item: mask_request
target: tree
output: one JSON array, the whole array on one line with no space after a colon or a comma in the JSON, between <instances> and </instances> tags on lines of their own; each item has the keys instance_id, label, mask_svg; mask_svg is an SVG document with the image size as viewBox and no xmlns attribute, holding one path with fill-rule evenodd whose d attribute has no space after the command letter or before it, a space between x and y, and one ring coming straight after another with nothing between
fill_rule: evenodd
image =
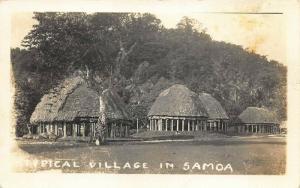
<instances>
[{"instance_id":1,"label":"tree","mask_svg":"<svg viewBox=\"0 0 300 188\"><path fill-rule=\"evenodd\" d=\"M160 21L150 14L122 13L115 14L109 13L97 13L89 15L85 13L35 13L34 17L39 23L34 25L34 29L26 36L22 45L31 51L36 51L35 58L35 62L42 68L52 73L50 79L53 80L53 74L64 75L68 75L76 70L80 70L82 76L90 87L96 90L99 94L100 108L100 115L98 120L97 133L98 137L103 141L106 122L105 107L103 101L102 93L105 88L116 86L124 81L124 77L121 73L122 65L127 61L130 54L135 50L137 46L151 40L161 28ZM67 74L64 73L67 69ZM63 79L63 76L58 77Z\"/></svg>"}]
</instances>

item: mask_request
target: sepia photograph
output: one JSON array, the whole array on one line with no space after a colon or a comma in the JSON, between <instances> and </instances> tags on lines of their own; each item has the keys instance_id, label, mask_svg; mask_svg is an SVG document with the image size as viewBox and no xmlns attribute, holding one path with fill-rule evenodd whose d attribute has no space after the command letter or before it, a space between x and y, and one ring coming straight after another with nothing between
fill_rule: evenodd
<instances>
[{"instance_id":1,"label":"sepia photograph","mask_svg":"<svg viewBox=\"0 0 300 188\"><path fill-rule=\"evenodd\" d=\"M250 4L246 9L241 0L235 10L174 11L132 10L111 11L101 10L38 10L14 11L10 13L9 76L12 91L10 135L13 144L10 149L10 165L12 173L23 173L27 174L52 172L66 174L141 174L192 175L274 175L283 176L287 175L288 161L289 125L288 103L293 103L288 97L288 49L288 17L285 11L276 8L279 4L271 1Z\"/></svg>"}]
</instances>

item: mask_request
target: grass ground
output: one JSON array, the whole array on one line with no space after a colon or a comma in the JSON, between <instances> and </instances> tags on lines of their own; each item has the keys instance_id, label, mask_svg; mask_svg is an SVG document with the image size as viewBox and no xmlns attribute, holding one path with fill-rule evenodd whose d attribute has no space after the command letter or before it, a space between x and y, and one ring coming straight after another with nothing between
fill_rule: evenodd
<instances>
[{"instance_id":1,"label":"grass ground","mask_svg":"<svg viewBox=\"0 0 300 188\"><path fill-rule=\"evenodd\" d=\"M24 169L17 169L17 171L33 171L53 169L58 169L64 172L95 172L118 173L162 173L183 174L187 173L204 174L285 174L286 150L285 138L281 137L231 137L221 139L185 141L154 141L142 142L138 141L132 142L111 142L104 146L96 146L85 143L79 143L63 142L53 143L18 141L19 148L30 155L30 160L38 159L38 161L45 159L56 161L61 161L61 164L66 161L71 163L75 161L81 167L61 167L57 168L47 166L43 168L40 164L36 167L31 166ZM110 167L115 161L122 169L92 168L89 166L89 162L102 162L102 167L106 161ZM224 167L228 164L232 167L233 171L217 171L216 167L218 164ZM134 169L132 166L135 162L147 163L147 168ZM173 168L166 169L160 167L160 163L165 163L174 164ZM214 169L208 168L204 170L201 165L204 163L213 163ZM127 161L132 167L123 169L122 167ZM185 169L183 165L189 163L189 169ZM197 168L191 169L193 165L202 169Z\"/></svg>"}]
</instances>

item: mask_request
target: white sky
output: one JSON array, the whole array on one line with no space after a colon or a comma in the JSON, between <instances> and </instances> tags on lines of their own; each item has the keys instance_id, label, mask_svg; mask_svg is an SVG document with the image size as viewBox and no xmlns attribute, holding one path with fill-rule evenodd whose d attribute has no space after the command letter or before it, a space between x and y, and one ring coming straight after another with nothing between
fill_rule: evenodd
<instances>
[{"instance_id":1,"label":"white sky","mask_svg":"<svg viewBox=\"0 0 300 188\"><path fill-rule=\"evenodd\" d=\"M182 17L185 16L198 20L211 36L214 40L227 42L240 45L244 48L248 48L262 55L266 55L268 59L272 59L284 64L286 64L286 18L285 14L221 14L197 12L198 11L188 12L182 12L160 11L154 13L162 22L164 26L168 28L175 27ZM37 23L32 19L33 13L31 12L19 12L12 15L12 24L11 47L20 47L21 41L32 28L32 24ZM271 13L279 11L270 1L266 1L267 3L254 4L253 6L247 6L247 8L243 8L243 3L239 3L239 10L249 12L264 12L266 7L268 7L266 10L272 9Z\"/></svg>"}]
</instances>

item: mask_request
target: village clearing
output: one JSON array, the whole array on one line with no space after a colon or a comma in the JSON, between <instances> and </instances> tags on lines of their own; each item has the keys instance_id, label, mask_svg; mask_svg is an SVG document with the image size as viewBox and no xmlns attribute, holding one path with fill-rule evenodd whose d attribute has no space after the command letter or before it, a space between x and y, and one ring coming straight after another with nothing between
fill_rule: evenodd
<instances>
[{"instance_id":1,"label":"village clearing","mask_svg":"<svg viewBox=\"0 0 300 188\"><path fill-rule=\"evenodd\" d=\"M193 140L177 141L163 140L154 142L148 141L144 141L110 142L103 146L94 146L96 145L80 142L29 142L22 140L18 141L18 147L27 154L27 159L34 160L66 161L78 163L76 167L68 167L58 168L46 166L47 167L40 167L22 168L18 167L17 171L26 171L32 172L48 170L58 170L64 172L90 172L113 173L159 173L182 174L285 174L286 159L286 146L285 137L275 136L261 136L241 137L237 136L231 138L204 140ZM95 163L102 162L102 168L92 168L88 166L91 161ZM232 166L232 171L226 170L227 171L215 170L218 164L221 169L228 165ZM147 163L147 168L133 168L134 163L141 163L136 165L138 166ZM215 167L203 169L201 165L211 163ZM131 164L130 168L122 168L122 166L127 162ZM165 163L169 164L173 164L173 168L165 168ZM121 168L113 168L114 164ZM109 166L106 169L105 165Z\"/></svg>"}]
</instances>

